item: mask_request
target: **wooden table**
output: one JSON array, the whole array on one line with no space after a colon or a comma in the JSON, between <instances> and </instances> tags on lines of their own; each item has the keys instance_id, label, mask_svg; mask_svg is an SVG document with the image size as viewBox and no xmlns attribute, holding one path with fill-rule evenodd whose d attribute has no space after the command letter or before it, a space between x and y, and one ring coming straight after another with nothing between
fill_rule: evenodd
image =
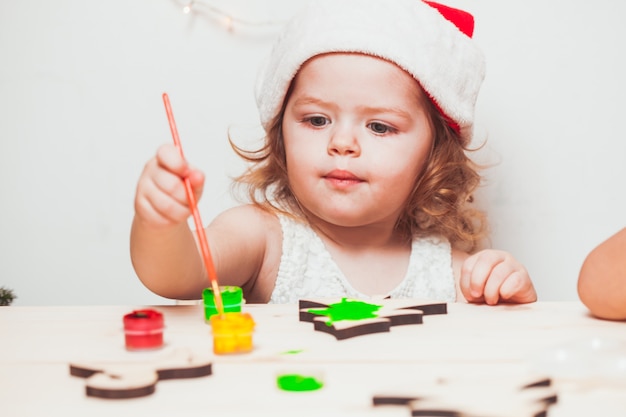
<instances>
[{"instance_id":1,"label":"wooden table","mask_svg":"<svg viewBox=\"0 0 626 417\"><path fill-rule=\"evenodd\" d=\"M368 335L340 341L326 333L314 331L311 323L299 322L297 305L244 305L256 322L253 353L213 356L210 325L205 324L201 305L153 306L165 315L165 347L155 352L129 352L125 350L122 321L123 315L142 306L0 307L0 415L5 416L194 416L410 416L409 408L402 406L372 406L372 396L447 378L499 378L531 372L544 372L551 376L558 394L558 403L549 409L549 417L626 416L626 323L604 321L591 318L582 304L575 302L540 302L528 305L496 306L449 304L447 315L425 316L423 324L393 327L390 332ZM147 361L184 347L210 355L213 365L213 375L192 379L159 381L154 394L140 399L107 400L85 396L85 380L69 375L69 363L77 361ZM276 388L276 375L291 371L322 376L326 385L321 390L309 392L287 392ZM606 353L601 346L616 345L618 350ZM485 391L485 401L500 401ZM608 365L613 375L601 367Z\"/></svg>"}]
</instances>

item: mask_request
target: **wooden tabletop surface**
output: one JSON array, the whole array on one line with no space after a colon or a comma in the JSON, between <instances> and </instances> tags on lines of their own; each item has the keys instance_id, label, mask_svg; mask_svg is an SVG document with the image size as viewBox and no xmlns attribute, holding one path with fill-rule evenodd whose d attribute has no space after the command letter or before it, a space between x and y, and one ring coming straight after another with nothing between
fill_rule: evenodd
<instances>
[{"instance_id":1,"label":"wooden tabletop surface","mask_svg":"<svg viewBox=\"0 0 626 417\"><path fill-rule=\"evenodd\" d=\"M298 305L244 305L244 311L250 313L256 322L253 352L236 355L213 355L211 328L205 321L200 305L157 306L85 306L0 307L0 416L170 416L174 415L195 416L412 416L408 406L373 406L373 398L380 395L408 394L441 385L447 381L461 381L470 393L485 403L507 403L489 381L503 384L521 377L548 376L559 400L548 408L550 417L626 416L626 322L613 322L594 319L579 302L539 302L526 305L487 306L458 303L448 305L448 314L425 316L423 324L391 327L391 331L338 340L328 333L315 331L311 323L299 321ZM77 362L136 364L157 363L180 351L212 361L212 374L205 377L159 381L153 394L142 398L115 400L90 397L85 394L86 379L69 375L69 364ZM147 307L160 311L165 317L164 347L153 351L132 352L125 349L122 317L133 310ZM308 392L289 392L277 388L276 377L287 373L316 376L324 382L324 388Z\"/></svg>"}]
</instances>

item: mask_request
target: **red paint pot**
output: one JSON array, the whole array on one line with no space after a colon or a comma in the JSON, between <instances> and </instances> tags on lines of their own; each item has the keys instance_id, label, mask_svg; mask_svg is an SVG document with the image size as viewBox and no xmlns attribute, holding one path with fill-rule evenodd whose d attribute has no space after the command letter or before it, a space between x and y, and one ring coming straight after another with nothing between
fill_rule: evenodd
<instances>
[{"instance_id":1,"label":"red paint pot","mask_svg":"<svg viewBox=\"0 0 626 417\"><path fill-rule=\"evenodd\" d=\"M125 315L123 319L124 325L126 350L137 350L156 349L162 347L163 343L163 337L164 321L163 316L160 312L150 309L145 309L134 311Z\"/></svg>"}]
</instances>

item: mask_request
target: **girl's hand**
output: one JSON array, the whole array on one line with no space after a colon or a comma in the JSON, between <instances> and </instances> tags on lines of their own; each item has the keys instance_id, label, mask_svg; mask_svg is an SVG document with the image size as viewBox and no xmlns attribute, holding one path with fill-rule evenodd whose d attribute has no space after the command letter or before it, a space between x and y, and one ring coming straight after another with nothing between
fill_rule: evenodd
<instances>
[{"instance_id":1,"label":"girl's hand","mask_svg":"<svg viewBox=\"0 0 626 417\"><path fill-rule=\"evenodd\" d=\"M201 171L192 169L181 156L177 148L172 143L160 146L155 156L147 162L138 182L134 204L136 219L152 227L162 228L181 223L187 220L191 213L186 194L183 178L189 178L197 200L200 198L204 182L204 175Z\"/></svg>"},{"instance_id":2,"label":"girl's hand","mask_svg":"<svg viewBox=\"0 0 626 417\"><path fill-rule=\"evenodd\" d=\"M488 249L476 253L465 260L462 266L460 280L460 290L468 302L477 303L484 302L490 305L494 305L500 302L519 303L528 303L537 301L537 296L533 284L525 267L507 252Z\"/></svg>"}]
</instances>

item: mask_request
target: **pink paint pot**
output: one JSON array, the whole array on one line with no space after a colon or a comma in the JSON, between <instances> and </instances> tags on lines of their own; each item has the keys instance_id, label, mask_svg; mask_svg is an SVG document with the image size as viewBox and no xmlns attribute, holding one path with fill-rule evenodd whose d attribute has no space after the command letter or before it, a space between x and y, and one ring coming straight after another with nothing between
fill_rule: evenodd
<instances>
[{"instance_id":1,"label":"pink paint pot","mask_svg":"<svg viewBox=\"0 0 626 417\"><path fill-rule=\"evenodd\" d=\"M161 313L152 309L142 309L133 311L125 315L123 319L125 336L125 344L127 350L142 350L157 349L163 347L163 339L164 319Z\"/></svg>"}]
</instances>

